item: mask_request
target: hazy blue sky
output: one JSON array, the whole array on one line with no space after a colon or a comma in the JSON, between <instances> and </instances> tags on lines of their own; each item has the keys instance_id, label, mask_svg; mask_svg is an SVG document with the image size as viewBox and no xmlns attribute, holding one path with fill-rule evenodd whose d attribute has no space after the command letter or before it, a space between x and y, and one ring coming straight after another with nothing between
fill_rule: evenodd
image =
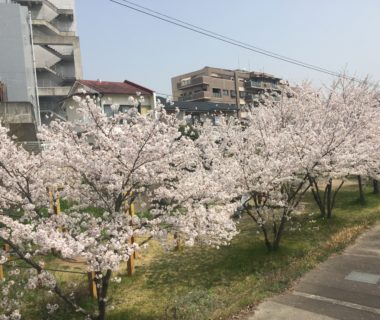
<instances>
[{"instance_id":1,"label":"hazy blue sky","mask_svg":"<svg viewBox=\"0 0 380 320\"><path fill-rule=\"evenodd\" d=\"M380 79L380 0L206 0L134 0L139 4L247 43L329 69L339 71L345 68L358 77L370 74L375 82ZM132 11L107 0L76 0L78 32L80 37L84 74L84 78L115 81L130 80L146 86L158 92L171 93L170 78L179 74L196 70L205 66L213 66L233 69L238 68L269 72L294 82L309 79L318 84L322 81L330 81L330 77L322 74L272 59L229 45L205 37Z\"/></svg>"}]
</instances>

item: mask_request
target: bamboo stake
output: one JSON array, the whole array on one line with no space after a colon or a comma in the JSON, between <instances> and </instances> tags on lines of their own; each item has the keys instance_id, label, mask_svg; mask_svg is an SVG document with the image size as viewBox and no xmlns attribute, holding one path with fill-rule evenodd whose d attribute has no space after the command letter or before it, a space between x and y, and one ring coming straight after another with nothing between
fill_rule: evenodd
<instances>
[{"instance_id":1,"label":"bamboo stake","mask_svg":"<svg viewBox=\"0 0 380 320\"><path fill-rule=\"evenodd\" d=\"M180 249L180 243L181 243L179 234L176 232L175 231L174 237L175 245L174 249L175 251L179 251Z\"/></svg>"},{"instance_id":2,"label":"bamboo stake","mask_svg":"<svg viewBox=\"0 0 380 320\"><path fill-rule=\"evenodd\" d=\"M97 288L95 278L95 272L88 272L87 275L88 276L89 292L91 298L97 299L98 295L97 294Z\"/></svg>"},{"instance_id":3,"label":"bamboo stake","mask_svg":"<svg viewBox=\"0 0 380 320\"><path fill-rule=\"evenodd\" d=\"M4 273L4 269L2 264L0 264L0 281L3 281L5 278Z\"/></svg>"},{"instance_id":4,"label":"bamboo stake","mask_svg":"<svg viewBox=\"0 0 380 320\"><path fill-rule=\"evenodd\" d=\"M5 274L4 267L1 263L0 266L0 281L3 281L5 278ZM10 250L10 248L8 244L4 244L3 246L3 250L6 252L9 252Z\"/></svg>"},{"instance_id":5,"label":"bamboo stake","mask_svg":"<svg viewBox=\"0 0 380 320\"><path fill-rule=\"evenodd\" d=\"M53 209L54 214L59 215L61 212L60 201L59 194L57 191L56 194L53 188L48 188L49 196L50 208ZM54 199L54 192L56 196L55 202Z\"/></svg>"},{"instance_id":6,"label":"bamboo stake","mask_svg":"<svg viewBox=\"0 0 380 320\"><path fill-rule=\"evenodd\" d=\"M135 264L136 254L134 251L133 253L129 258L128 262L127 263L127 274L128 276L132 276L135 272ZM131 203L128 209L128 214L130 215L131 219L130 225L133 226L133 222L132 221L133 217L135 214L135 207L133 203ZM133 244L135 239L134 240L134 236L132 236L129 242L131 244Z\"/></svg>"}]
</instances>

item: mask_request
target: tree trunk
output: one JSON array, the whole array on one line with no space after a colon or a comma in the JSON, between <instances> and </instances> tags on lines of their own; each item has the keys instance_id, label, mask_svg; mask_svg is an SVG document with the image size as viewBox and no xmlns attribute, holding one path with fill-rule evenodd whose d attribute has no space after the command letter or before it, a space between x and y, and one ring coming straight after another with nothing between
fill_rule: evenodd
<instances>
[{"instance_id":1,"label":"tree trunk","mask_svg":"<svg viewBox=\"0 0 380 320\"><path fill-rule=\"evenodd\" d=\"M315 178L309 177L309 182L311 186L311 190L315 201L317 204L320 211L320 215L322 218L325 217L326 213L325 209L324 202L321 197L321 193L319 189L318 184Z\"/></svg>"},{"instance_id":2,"label":"tree trunk","mask_svg":"<svg viewBox=\"0 0 380 320\"><path fill-rule=\"evenodd\" d=\"M280 241L282 237L285 226L286 221L285 212L281 220L280 225L277 232L275 236L275 239L273 243L272 249L273 251L277 251L279 249Z\"/></svg>"},{"instance_id":3,"label":"tree trunk","mask_svg":"<svg viewBox=\"0 0 380 320\"><path fill-rule=\"evenodd\" d=\"M115 212L120 212L121 208L123 204L123 195L120 193L117 198L115 202Z\"/></svg>"},{"instance_id":4,"label":"tree trunk","mask_svg":"<svg viewBox=\"0 0 380 320\"><path fill-rule=\"evenodd\" d=\"M98 309L99 313L98 320L106 320L106 308L107 304L106 300L109 283L112 274L112 270L107 270L106 275L102 278L100 282L102 283L101 287L99 291L98 298Z\"/></svg>"},{"instance_id":5,"label":"tree trunk","mask_svg":"<svg viewBox=\"0 0 380 320\"><path fill-rule=\"evenodd\" d=\"M332 179L330 179L327 185L325 190L326 196L326 201L325 206L327 210L327 216L326 216L329 220L332 216Z\"/></svg>"},{"instance_id":6,"label":"tree trunk","mask_svg":"<svg viewBox=\"0 0 380 320\"><path fill-rule=\"evenodd\" d=\"M379 181L375 179L373 179L373 194L377 194L376 195L380 194Z\"/></svg>"},{"instance_id":7,"label":"tree trunk","mask_svg":"<svg viewBox=\"0 0 380 320\"><path fill-rule=\"evenodd\" d=\"M273 248L271 241L270 241L268 233L265 226L263 226L265 225L261 226L262 232L263 230L265 244L269 253L271 250L272 252Z\"/></svg>"},{"instance_id":8,"label":"tree trunk","mask_svg":"<svg viewBox=\"0 0 380 320\"><path fill-rule=\"evenodd\" d=\"M328 219L332 218L333 209L335 205L336 196L340 190L344 183L343 179L340 184L334 192L333 187L333 181L330 177L323 191L319 188L318 183L315 179L309 178L310 183L312 190L313 197L317 204L320 211L320 215L322 218L327 217Z\"/></svg>"},{"instance_id":9,"label":"tree trunk","mask_svg":"<svg viewBox=\"0 0 380 320\"><path fill-rule=\"evenodd\" d=\"M326 216L326 214L325 207L320 195L319 191L314 190L314 188L312 188L312 192L314 199L317 204L320 211L320 215L322 218Z\"/></svg>"},{"instance_id":10,"label":"tree trunk","mask_svg":"<svg viewBox=\"0 0 380 320\"><path fill-rule=\"evenodd\" d=\"M359 194L359 200L360 204L364 205L365 203L365 199L363 187L362 179L361 175L358 175L357 178L358 178Z\"/></svg>"}]
</instances>

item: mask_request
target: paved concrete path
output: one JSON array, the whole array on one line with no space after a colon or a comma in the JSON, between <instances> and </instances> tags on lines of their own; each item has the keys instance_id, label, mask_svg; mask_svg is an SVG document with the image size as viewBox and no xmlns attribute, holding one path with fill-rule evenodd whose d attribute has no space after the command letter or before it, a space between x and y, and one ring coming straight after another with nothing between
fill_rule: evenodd
<instances>
[{"instance_id":1,"label":"paved concrete path","mask_svg":"<svg viewBox=\"0 0 380 320\"><path fill-rule=\"evenodd\" d=\"M294 290L268 300L259 305L254 315L248 316L246 320L337 320L369 320L380 319L380 225L378 225L358 238L355 244L346 249L343 254L332 257L305 275L295 287Z\"/></svg>"}]
</instances>

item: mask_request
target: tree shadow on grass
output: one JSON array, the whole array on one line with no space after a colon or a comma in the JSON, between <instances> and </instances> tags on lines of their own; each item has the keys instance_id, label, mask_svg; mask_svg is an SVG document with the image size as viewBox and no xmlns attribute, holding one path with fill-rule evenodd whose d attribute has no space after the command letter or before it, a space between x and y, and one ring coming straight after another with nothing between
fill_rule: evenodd
<instances>
[{"instance_id":1,"label":"tree shadow on grass","mask_svg":"<svg viewBox=\"0 0 380 320\"><path fill-rule=\"evenodd\" d=\"M121 299L116 303L120 306L112 314L111 320L127 319L142 320L165 319L179 319L196 320L213 318L216 310L226 308L228 304L236 302L241 295L250 299L254 290L254 283L260 281L262 277L278 270L279 266L284 267L289 258L289 251L286 247L275 253L268 253L261 239L256 236L255 229L249 220L243 231L232 241L231 245L220 249L200 247L187 248L183 247L179 252L170 252L157 256L147 264L139 266L133 279L124 279L120 288L123 292L123 296L130 296L134 299L126 298L124 303Z\"/></svg>"},{"instance_id":2,"label":"tree shadow on grass","mask_svg":"<svg viewBox=\"0 0 380 320\"><path fill-rule=\"evenodd\" d=\"M285 260L288 252L287 248L283 248L277 252L269 254L261 239L257 237L252 223L247 221L245 227L237 237L232 241L231 245L219 249L213 248L198 247L190 248L181 248L180 252L170 252L162 256L158 257L148 265L142 267L140 271L146 274L146 286L158 290L171 290L175 288L183 287L188 289L197 288L211 289L217 286L228 286L232 283L238 280L244 280L245 276L257 275L259 278L265 268L267 273L274 269Z\"/></svg>"}]
</instances>

